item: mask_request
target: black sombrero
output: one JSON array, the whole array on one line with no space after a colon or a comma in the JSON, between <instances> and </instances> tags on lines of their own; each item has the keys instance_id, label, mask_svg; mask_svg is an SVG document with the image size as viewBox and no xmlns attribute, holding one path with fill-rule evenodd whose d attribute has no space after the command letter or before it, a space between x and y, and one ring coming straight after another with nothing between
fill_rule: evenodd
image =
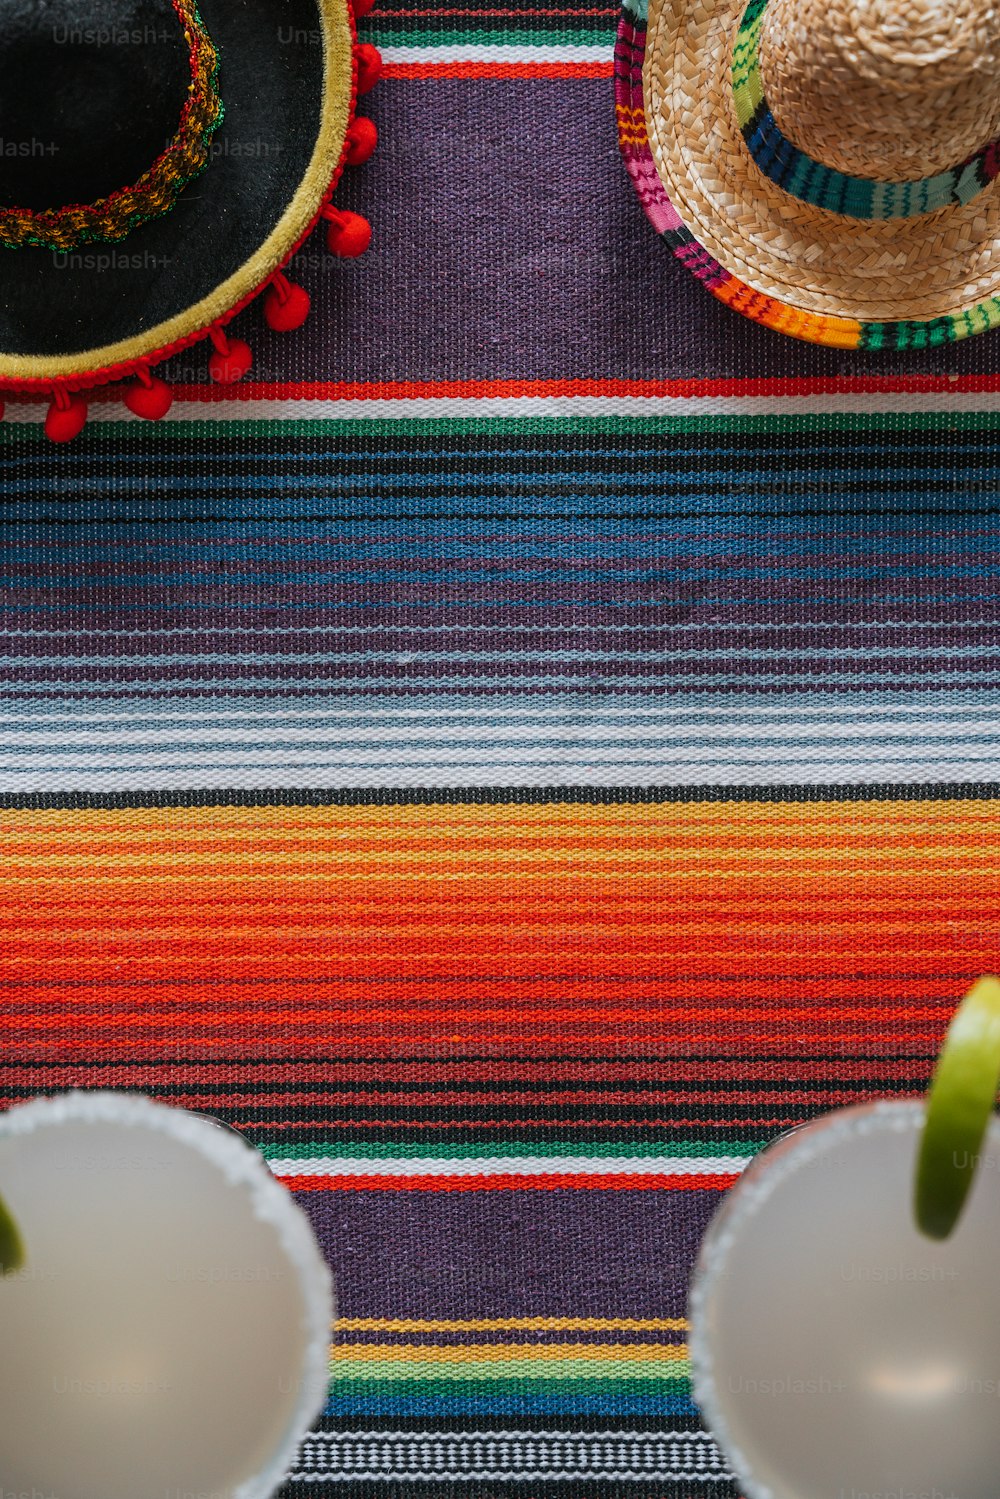
<instances>
[{"instance_id":1,"label":"black sombrero","mask_svg":"<svg viewBox=\"0 0 1000 1499\"><path fill-rule=\"evenodd\" d=\"M156 419L170 406L170 391L149 371L163 358L200 339L211 339L210 374L219 381L239 380L252 365L248 347L225 336L228 319L263 291L267 323L280 330L300 327L310 308L307 294L280 271L322 214L329 222L328 243L335 254L357 255L367 248L371 229L361 216L333 209L328 200L344 164L366 161L375 147L375 125L354 115L355 96L373 86L382 65L375 48L357 43L353 15L370 10L370 1L308 0L6 0L0 13L0 389L50 397L46 431L57 441L74 436L86 420L85 390L130 376L124 401L138 415Z\"/></svg>"}]
</instances>

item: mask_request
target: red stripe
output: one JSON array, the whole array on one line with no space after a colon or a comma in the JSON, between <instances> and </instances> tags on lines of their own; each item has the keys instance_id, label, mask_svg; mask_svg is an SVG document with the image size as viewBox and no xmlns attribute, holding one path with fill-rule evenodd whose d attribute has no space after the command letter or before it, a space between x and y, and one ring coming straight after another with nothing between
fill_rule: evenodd
<instances>
[{"instance_id":1,"label":"red stripe","mask_svg":"<svg viewBox=\"0 0 1000 1499\"><path fill-rule=\"evenodd\" d=\"M665 1061L631 1060L625 1055L612 1064L584 1058L567 1061L511 1062L502 1057L489 1060L419 1061L407 1062L394 1059L263 1064L246 1063L234 1079L229 1068L190 1060L152 1066L124 1061L104 1068L65 1067L52 1074L54 1087L176 1085L191 1088L227 1083L247 1088L283 1082L289 1090L313 1082L330 1085L344 1081L355 1087L380 1083L387 1087L400 1083L424 1084L458 1082L469 1088L480 1080L514 1083L532 1081L613 1086L616 1082L680 1080L709 1083L732 1078L734 1060L738 1061L740 1082L747 1085L758 1079L786 1081L789 1064L733 1054L708 1062L671 1057L668 1075ZM914 1070L906 1060L845 1059L836 1062L836 1081L866 1080L881 1084L888 1080L908 1079ZM834 1069L829 1061L796 1060L794 1076L797 1086L804 1088L811 1079L829 1087ZM16 1063L0 1064L0 1089L35 1086L38 1069Z\"/></svg>"},{"instance_id":2,"label":"red stripe","mask_svg":"<svg viewBox=\"0 0 1000 1499\"><path fill-rule=\"evenodd\" d=\"M442 1176L434 1175L392 1176L385 1175L301 1176L285 1176L280 1178L283 1185L294 1192L353 1191L374 1191L471 1192L515 1190L725 1190L738 1179L738 1173L711 1175L673 1175L649 1173L575 1174L545 1173L537 1176L514 1173L507 1174Z\"/></svg>"},{"instance_id":3,"label":"red stripe","mask_svg":"<svg viewBox=\"0 0 1000 1499\"><path fill-rule=\"evenodd\" d=\"M588 1126L631 1133L638 1129L689 1130L696 1134L708 1129L731 1130L738 1126L745 1137L756 1137L760 1132L772 1129L785 1130L806 1123L809 1115L799 1113L758 1117L748 1121L734 1121L732 1115L721 1119L676 1117L668 1119L644 1116L640 1119L600 1118L581 1118L563 1119L552 1117L523 1120L475 1118L476 1130L494 1130L510 1139L512 1128L559 1128L571 1132ZM371 1119L287 1121L231 1119L232 1127L249 1135L259 1132L276 1133L309 1130L316 1134L333 1131L370 1133L390 1126L432 1134L468 1135L469 1126L466 1120L427 1121L382 1115ZM851 1095L850 1101L859 1103L885 1097L885 1088L873 1088L863 1095ZM435 1148L447 1151L449 1140L433 1141ZM174 1096L161 1100L168 1105L179 1102ZM580 1148L582 1155L589 1152L585 1141ZM628 1149L628 1140L619 1142L623 1151Z\"/></svg>"},{"instance_id":4,"label":"red stripe","mask_svg":"<svg viewBox=\"0 0 1000 1499\"><path fill-rule=\"evenodd\" d=\"M414 10L388 9L379 4L378 15L380 22L392 18L425 18L446 16L450 18L479 18L496 17L517 19L526 16L559 19L568 16L617 17L619 13L618 7L606 8L583 7L561 10L546 8L522 9L461 9L439 8Z\"/></svg>"},{"instance_id":5,"label":"red stripe","mask_svg":"<svg viewBox=\"0 0 1000 1499\"><path fill-rule=\"evenodd\" d=\"M135 985L108 973L106 960L93 965L100 988L96 995L68 993L64 983L49 983L36 968L25 987L0 981L0 1005L12 1024L19 1007L36 1016L63 1010L82 1015L90 1005L99 1016L114 1011L172 1014L206 1007L251 1017L273 1008L377 1013L384 1001L393 1015L401 1009L429 1015L452 1009L460 995L463 1013L479 1014L489 1005L501 1016L509 1013L511 981L487 976L419 975L406 985L382 985L373 976L363 981L348 977L333 988L321 973L315 986L297 977L282 977L276 982L232 983L231 971L176 982L176 964L155 986ZM652 976L637 972L628 981L629 1014L649 1004L662 1016L666 1005L685 1018L754 1012L773 1017L786 1013L785 1001L795 1005L797 1014L825 1017L834 1001L846 1001L843 1013L853 1013L868 1000L867 1013L874 1018L899 1012L929 1018L950 1016L956 998L982 969L972 964L950 967L941 961L931 973L894 976L889 984L881 974L814 977L807 973L748 977L735 970L730 980L692 969L689 974ZM618 1008L607 1003L620 983L615 976L580 974L562 982L558 973L551 978L518 977L516 1004L550 1010L573 1004L603 1016ZM617 1037L603 1049L619 1051L621 1038ZM72 983L82 975L74 964L69 976Z\"/></svg>"},{"instance_id":6,"label":"red stripe","mask_svg":"<svg viewBox=\"0 0 1000 1499\"><path fill-rule=\"evenodd\" d=\"M445 79L472 80L530 80L601 79L613 77L614 68L613 59L579 62L444 61L440 62L386 63L383 67L383 76L387 79L407 81L425 81Z\"/></svg>"},{"instance_id":7,"label":"red stripe","mask_svg":"<svg viewBox=\"0 0 1000 1499\"><path fill-rule=\"evenodd\" d=\"M795 398L815 395L985 393L1000 393L1000 373L956 376L927 375L826 377L812 378L758 377L747 378L629 380L625 379L487 380L348 382L253 382L225 387L207 383L175 385L175 399L190 402L277 400L336 400L467 399L569 396L652 398L659 396L686 398L718 396ZM91 400L119 401L120 393L103 389L88 393ZM31 398L11 395L12 402Z\"/></svg>"},{"instance_id":8,"label":"red stripe","mask_svg":"<svg viewBox=\"0 0 1000 1499\"><path fill-rule=\"evenodd\" d=\"M446 1105L450 1108L477 1106L486 1110L504 1105L533 1111L539 1117L498 1119L477 1115L475 1127L501 1127L505 1122L512 1127L530 1127L553 1122L550 1114L565 1104L611 1110L618 1104L652 1111L657 1105L707 1102L735 1106L765 1105L780 1106L823 1104L827 1106L849 1105L872 1095L881 1096L885 1090L875 1078L870 1089L857 1091L834 1087L811 1089L796 1087L771 1091L732 1090L719 1097L710 1085L693 1092L669 1090L633 1092L613 1088L540 1094L500 1091L447 1090L400 1094L391 1083L376 1091L346 1090L342 1093L302 1092L270 1093L253 1099L245 1088L236 1093L187 1091L163 1096L163 1102L187 1109L210 1111L214 1108L258 1111L293 1110L305 1107L367 1109L375 1113L389 1105L393 1108L392 1122L418 1128L446 1126L448 1121L405 1120L398 1111ZM619 1117L588 1119L575 1118L564 1120L568 1128L593 1123L612 1128L628 1127L636 1121ZM380 1118L324 1121L327 1128L376 1126L387 1121L384 1114ZM301 1120L274 1123L274 1129L301 1128ZM644 1116L643 1124L655 1122Z\"/></svg>"},{"instance_id":9,"label":"red stripe","mask_svg":"<svg viewBox=\"0 0 1000 1499\"><path fill-rule=\"evenodd\" d=\"M191 401L282 399L344 400L545 397L707 397L711 396L792 398L798 396L847 394L989 393L1000 391L1000 373L957 377L933 375L825 377L813 378L749 377L722 379L636 379L476 380L353 382L256 383L226 388L207 384L176 386L176 398Z\"/></svg>"},{"instance_id":10,"label":"red stripe","mask_svg":"<svg viewBox=\"0 0 1000 1499\"><path fill-rule=\"evenodd\" d=\"M123 1046L150 1059L151 1065L176 1061L179 1052L197 1060L227 1061L237 1068L244 1065L249 1044L235 1022L230 1027L220 1026L216 1035L188 1031L180 1021L172 1032L150 1034L131 1027L127 1035L108 1033L109 1027L81 1039L69 1030L62 1036L18 1036L11 1041L22 1057L53 1065L92 1062L112 1064L121 1057ZM369 1038L287 1033L253 1034L257 1046L310 1060L319 1051L336 1051L342 1057L370 1055L375 1045L387 1059L419 1049L460 1055L469 1049L499 1047L509 1052L529 1043L537 1052L574 1050L582 1057L607 1050L607 1032L569 1036L557 1026L534 1036L526 1043L524 1033L458 1037L453 1043L442 1025L441 1031L415 1036ZM832 1025L819 1032L764 1030L746 1037L746 1051L794 1050L800 1056L838 1054L863 1057L873 1049L873 1030L869 1027L851 1031ZM700 1030L693 1034L655 1032L640 1038L619 1039L619 1050L626 1056L633 1044L640 1051L660 1050L673 1061L689 1051L728 1050L732 1043L732 1028L720 1028L715 1032ZM911 1056L922 1061L936 1053L944 1028L944 1022L935 1030L897 1035L892 1043L897 1057ZM733 1062L735 1076L740 1063Z\"/></svg>"}]
</instances>

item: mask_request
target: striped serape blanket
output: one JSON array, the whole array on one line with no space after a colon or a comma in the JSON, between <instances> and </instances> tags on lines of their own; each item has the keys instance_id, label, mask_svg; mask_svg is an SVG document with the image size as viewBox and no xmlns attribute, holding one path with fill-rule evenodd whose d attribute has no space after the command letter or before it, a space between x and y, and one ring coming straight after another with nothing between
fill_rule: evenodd
<instances>
[{"instance_id":1,"label":"striped serape blanket","mask_svg":"<svg viewBox=\"0 0 1000 1499\"><path fill-rule=\"evenodd\" d=\"M617 152L612 61L616 14L597 0L517 0L483 10L385 0L368 25L387 62L372 104L382 148L345 188L376 229L367 258L337 263L310 243L294 268L316 308L302 333L282 340L243 316L257 374L235 393L208 386L199 361L174 361L175 408L154 428L97 399L83 437L59 450L14 406L0 429L3 543L0 771L4 1102L73 1086L130 1088L228 1120L257 1144L312 1217L338 1279L329 1405L289 1479L288 1496L688 1499L736 1492L690 1398L685 1315L691 1261L711 1212L753 1153L782 1130L841 1103L922 1089L952 1004L997 952L1000 343L995 335L892 359L797 344L744 321L705 293L649 229Z\"/></svg>"}]
</instances>

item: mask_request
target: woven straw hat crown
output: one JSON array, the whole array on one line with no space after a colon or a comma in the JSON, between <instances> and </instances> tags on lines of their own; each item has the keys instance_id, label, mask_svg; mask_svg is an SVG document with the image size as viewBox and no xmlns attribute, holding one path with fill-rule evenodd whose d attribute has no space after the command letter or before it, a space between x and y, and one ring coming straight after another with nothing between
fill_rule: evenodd
<instances>
[{"instance_id":1,"label":"woven straw hat crown","mask_svg":"<svg viewBox=\"0 0 1000 1499\"><path fill-rule=\"evenodd\" d=\"M931 176L961 163L1000 133L1000 9L985 0L770 0L763 19L759 57L761 81L772 115L786 137L810 157L844 174L883 180L906 180Z\"/></svg>"}]
</instances>

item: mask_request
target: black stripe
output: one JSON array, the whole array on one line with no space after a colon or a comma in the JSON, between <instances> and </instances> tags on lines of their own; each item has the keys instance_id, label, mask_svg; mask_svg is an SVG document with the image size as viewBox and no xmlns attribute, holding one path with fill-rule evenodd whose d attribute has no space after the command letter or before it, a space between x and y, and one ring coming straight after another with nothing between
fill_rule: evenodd
<instances>
[{"instance_id":1,"label":"black stripe","mask_svg":"<svg viewBox=\"0 0 1000 1499\"><path fill-rule=\"evenodd\" d=\"M561 515L552 509L455 511L434 509L425 496L416 493L406 496L420 503L413 511L335 511L269 512L266 516L220 512L201 512L155 518L108 515L107 509L116 502L112 498L101 502L99 517L47 515L29 519L20 517L7 523L21 530L30 527L73 529L89 526L164 529L187 525L204 524L260 526L309 523L365 527L411 520L425 530L436 522L495 522L545 521L548 535L560 520L651 521L685 519L730 519L745 525L745 518L732 510L684 509L673 505L629 511L574 507ZM877 505L853 506L837 491L829 507L768 509L755 506L753 520L839 518L845 515L857 518L904 520L897 505L883 504L888 486L879 486ZM906 521L917 515L938 517L953 516L975 519L1000 515L999 506L925 507L907 504ZM746 480L732 485L719 484L712 487L713 495L745 493ZM912 483L900 486L904 498L912 494ZM797 493L797 485L783 484L782 492ZM996 494L996 485L982 486L992 499ZM565 495L579 494L579 488L566 487ZM88 502L78 500L75 508L83 510ZM815 484L801 490L815 495ZM559 489L553 488L553 498L558 497ZM36 503L53 503L46 498ZM934 486L922 486L922 493ZM977 487L969 484L967 493Z\"/></svg>"},{"instance_id":2,"label":"black stripe","mask_svg":"<svg viewBox=\"0 0 1000 1499\"><path fill-rule=\"evenodd\" d=\"M863 481L881 486L919 483L920 490L955 491L955 467L961 464L980 470L963 479L961 488L989 491L997 488L993 456L996 428L949 430L949 465L946 473L931 466L939 456L940 434L930 430L923 439L893 428L868 435L865 431L794 433L792 441L778 433L627 432L603 434L597 422L593 431L558 434L441 434L425 438L410 436L372 441L334 434L312 441L286 436L254 447L254 464L261 476L310 480L317 489L324 480L359 479L359 456L378 462L377 493L386 493L393 483L420 476L497 481L499 466L505 478L536 472L551 482L583 471L628 478L651 488L679 477L698 477L713 462L721 468L720 483L734 485L737 473L755 474L758 484L776 473L783 489L828 491ZM11 449L6 463L0 449L0 468L21 486L32 484L67 506L83 504L92 497L73 492L72 483L106 477L107 453L75 454L55 466L30 449ZM204 452L199 450L199 480L216 490L231 482L233 493L245 498L239 487L246 459L238 444L205 438ZM189 476L184 445L158 452L155 492L165 492L172 475ZM149 481L148 454L115 450L115 478ZM788 466L818 468L807 480L786 475ZM6 494L2 504L15 507L31 494ZM100 491L92 498L104 505L110 496Z\"/></svg>"},{"instance_id":3,"label":"black stripe","mask_svg":"<svg viewBox=\"0 0 1000 1499\"><path fill-rule=\"evenodd\" d=\"M791 1075L780 1083L759 1082L739 1075L696 1082L676 1079L667 1068L659 1080L623 1081L580 1075L553 1082L527 1083L514 1079L464 1080L460 1075L445 1084L391 1081L383 1083L380 1098L356 1100L354 1094L379 1092L379 1081L360 1079L354 1083L222 1082L197 1086L190 1083L153 1083L158 1096L181 1096L192 1092L213 1095L252 1089L252 1095L230 1104L218 1104L233 1113L254 1113L261 1127L290 1118L305 1124L316 1118L351 1119L360 1112L379 1113L387 1125L398 1111L426 1122L457 1120L478 1121L485 1110L516 1128L526 1102L490 1104L490 1095L516 1091L531 1100L532 1108L553 1110L568 1118L578 1114L585 1125L587 1114L602 1106L616 1117L642 1127L647 1104L643 1094L666 1089L685 1096L672 1102L653 1100L657 1114L711 1118L724 1110L730 1124L773 1113L776 1104L784 1104L789 1093L800 1095L788 1105L802 1115L828 1108L831 1093L882 1096L887 1090L894 1093L921 1092L927 1082L926 1069L913 1076L888 1080L831 1078L825 1086ZM288 1092L333 1095L310 1103L268 1103L268 1096ZM570 1102L557 1098L548 1103L550 1093L585 1090L595 1095L589 1102ZM751 1089L767 1096L757 1101L741 1103L728 1096ZM406 1095L431 1093L440 1101L409 1106ZM477 1102L456 1104L449 1098L454 1091L477 1095ZM602 1105L603 1094L635 1094L632 1098ZM115 1091L143 1093L146 1086L124 1084ZM30 1084L23 1090L11 1085L0 1092L29 1093Z\"/></svg>"},{"instance_id":4,"label":"black stripe","mask_svg":"<svg viewBox=\"0 0 1000 1499\"><path fill-rule=\"evenodd\" d=\"M276 1499L318 1499L319 1494L335 1494L338 1499L457 1499L498 1499L507 1494L514 1499L535 1499L567 1493L574 1499L692 1499L693 1492L716 1499L737 1499L737 1489L731 1480L700 1477L695 1480L640 1479L588 1481L576 1479L571 1483L541 1476L530 1480L519 1481L467 1479L460 1483L434 1480L386 1481L379 1479L331 1482L329 1489L313 1481L289 1482L277 1491Z\"/></svg>"},{"instance_id":5,"label":"black stripe","mask_svg":"<svg viewBox=\"0 0 1000 1499\"><path fill-rule=\"evenodd\" d=\"M465 1418L453 1417L438 1418L392 1415L383 1417L376 1414L322 1416L312 1430L319 1432L396 1432L460 1437L467 1431L512 1431L516 1434L539 1431L572 1434L612 1430L625 1439L632 1433L705 1431L702 1422L695 1415L632 1415L605 1420L599 1415L573 1415L553 1412L546 1414L493 1415L476 1413ZM668 1315L659 1309L650 1315ZM643 1315L626 1309L625 1315ZM342 1308L340 1313L345 1317L352 1314ZM463 1314L454 1313L455 1320L462 1320ZM479 1315L479 1311L468 1314L470 1319ZM577 1491L575 1485L571 1493L574 1499Z\"/></svg>"},{"instance_id":6,"label":"black stripe","mask_svg":"<svg viewBox=\"0 0 1000 1499\"><path fill-rule=\"evenodd\" d=\"M317 1484L315 1480L289 1481L276 1492L276 1499L317 1499L317 1495L335 1494L346 1499L457 1499L497 1499L508 1494L519 1499L551 1499L555 1495L565 1494L573 1499L692 1499L693 1493L711 1495L713 1499L737 1499L738 1492L732 1481L724 1478L704 1477L672 1480L649 1477L631 1479L558 1481L558 1475L547 1477L543 1475L530 1480L484 1480L472 1478L459 1482L436 1479L395 1481L369 1478L352 1481L331 1481L330 1489ZM429 1435L450 1436L452 1430L439 1425L426 1428ZM611 1426L613 1418L608 1418L599 1429L606 1430Z\"/></svg>"},{"instance_id":7,"label":"black stripe","mask_svg":"<svg viewBox=\"0 0 1000 1499\"><path fill-rule=\"evenodd\" d=\"M8 810L135 810L160 808L219 807L455 805L537 805L565 803L603 805L714 803L796 803L898 801L990 801L1000 799L1000 782L878 783L865 784L767 785L627 786L459 787L295 789L145 790L94 793L89 791L0 793L0 808Z\"/></svg>"}]
</instances>

